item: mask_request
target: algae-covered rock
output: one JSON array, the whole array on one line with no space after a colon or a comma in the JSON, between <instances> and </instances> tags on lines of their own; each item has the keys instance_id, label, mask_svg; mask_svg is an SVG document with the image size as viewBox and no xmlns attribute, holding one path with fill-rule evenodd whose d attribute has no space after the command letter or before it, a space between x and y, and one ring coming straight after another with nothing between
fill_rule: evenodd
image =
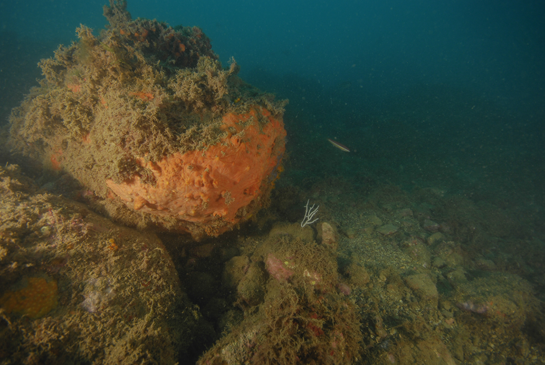
<instances>
[{"instance_id":1,"label":"algae-covered rock","mask_svg":"<svg viewBox=\"0 0 545 365\"><path fill-rule=\"evenodd\" d=\"M536 318L539 310L538 300L533 295L534 290L529 282L516 275L503 272L487 272L487 274L473 280L460 283L457 288L456 306L466 314L474 313L470 316L466 315L466 320L473 319L475 314L480 315L479 319L482 324L493 327L498 334L508 335L510 331L520 331L525 324L528 318Z\"/></svg>"},{"instance_id":2,"label":"algae-covered rock","mask_svg":"<svg viewBox=\"0 0 545 365\"><path fill-rule=\"evenodd\" d=\"M350 284L361 288L366 286L371 280L370 276L365 268L354 261L353 260L347 268L346 268L345 272L349 279Z\"/></svg>"},{"instance_id":3,"label":"algae-covered rock","mask_svg":"<svg viewBox=\"0 0 545 365\"><path fill-rule=\"evenodd\" d=\"M408 287L412 289L415 294L420 298L423 303L430 304L433 308L437 308L439 295L435 283L431 279L429 275L425 274L413 274L405 278Z\"/></svg>"},{"instance_id":4,"label":"algae-covered rock","mask_svg":"<svg viewBox=\"0 0 545 365\"><path fill-rule=\"evenodd\" d=\"M264 297L265 289L265 285L267 280L267 276L265 271L259 263L252 263L249 267L247 273L242 279L237 287L237 292L241 300L243 300L250 305L256 305L262 302Z\"/></svg>"},{"instance_id":5,"label":"algae-covered rock","mask_svg":"<svg viewBox=\"0 0 545 365\"><path fill-rule=\"evenodd\" d=\"M250 264L249 258L246 256L235 256L226 262L223 273L222 278L222 284L225 288L232 289L236 288L240 281L244 276L248 269Z\"/></svg>"},{"instance_id":6,"label":"algae-covered rock","mask_svg":"<svg viewBox=\"0 0 545 365\"><path fill-rule=\"evenodd\" d=\"M381 235L386 236L392 235L396 233L398 231L399 227L392 224L387 224L380 226L377 230Z\"/></svg>"},{"instance_id":7,"label":"algae-covered rock","mask_svg":"<svg viewBox=\"0 0 545 365\"><path fill-rule=\"evenodd\" d=\"M273 227L269 233L269 237L273 238L274 240L274 236L285 237L297 238L304 241L310 241L314 240L314 233L313 229L309 226L301 227L299 223L293 223L277 222Z\"/></svg>"},{"instance_id":8,"label":"algae-covered rock","mask_svg":"<svg viewBox=\"0 0 545 365\"><path fill-rule=\"evenodd\" d=\"M338 234L336 230L330 223L326 222L322 222L318 226L318 231L319 233L317 238L319 242L328 247L334 251L336 251L338 247Z\"/></svg>"},{"instance_id":9,"label":"algae-covered rock","mask_svg":"<svg viewBox=\"0 0 545 365\"><path fill-rule=\"evenodd\" d=\"M198 363L205 364L343 364L354 363L359 357L362 338L356 305L347 298L343 285L338 285L337 254L327 245L304 241L295 234L282 234L283 228L289 231L290 225L274 227L268 238L258 246L248 260L252 262L238 286L238 301L244 310L244 318L229 326L229 331L211 348L203 354ZM248 262L245 255L228 266L235 267Z\"/></svg>"},{"instance_id":10,"label":"algae-covered rock","mask_svg":"<svg viewBox=\"0 0 545 365\"><path fill-rule=\"evenodd\" d=\"M44 77L11 116L10 148L41 162L46 168L67 173L94 194L89 202L118 221L137 227L157 227L163 230L190 232L196 239L207 235L216 236L247 220L267 203L269 194L281 168L285 134L282 118L285 102L275 102L273 96L261 92L237 78L238 66L233 60L228 69L223 69L206 35L197 27L170 26L164 22L139 18L133 21L126 9L126 1L111 1L104 11L110 25L97 36L83 25L77 30L79 41L67 46L59 46L53 58L40 61Z\"/></svg>"},{"instance_id":11,"label":"algae-covered rock","mask_svg":"<svg viewBox=\"0 0 545 365\"><path fill-rule=\"evenodd\" d=\"M21 175L17 166L0 167L0 303L0 354L17 364L37 364L100 363L104 364L175 363L180 352L184 352L191 340L191 333L197 321L198 313L182 291L173 263L161 241L153 234L144 234L129 228L118 226L86 209L84 205L53 195L39 192L30 180Z\"/></svg>"},{"instance_id":12,"label":"algae-covered rock","mask_svg":"<svg viewBox=\"0 0 545 365\"><path fill-rule=\"evenodd\" d=\"M426 239L428 240L426 240L429 245L433 245L437 243L438 242L444 241L445 238L443 234L439 232L435 232Z\"/></svg>"}]
</instances>

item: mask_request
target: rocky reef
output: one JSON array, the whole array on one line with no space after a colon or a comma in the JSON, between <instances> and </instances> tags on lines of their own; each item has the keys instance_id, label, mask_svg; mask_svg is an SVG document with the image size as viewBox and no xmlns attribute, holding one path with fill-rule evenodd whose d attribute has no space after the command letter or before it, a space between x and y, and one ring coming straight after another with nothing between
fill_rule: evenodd
<instances>
[{"instance_id":1,"label":"rocky reef","mask_svg":"<svg viewBox=\"0 0 545 365\"><path fill-rule=\"evenodd\" d=\"M209 38L197 27L170 26L156 20L139 19L131 20L124 1L112 1L103 10L110 25L97 36L83 24L77 31L79 40L69 46L59 46L54 57L39 62L45 79L40 80L40 86L33 88L22 104L11 113L10 148L40 163L48 169L65 173L78 181L96 210L126 225L189 233L197 240L205 236L217 236L249 218L265 205L281 166L284 149L285 132L282 119L285 104L247 84L237 76L239 68L233 59L228 69L223 69L211 47Z\"/></svg>"},{"instance_id":2,"label":"rocky reef","mask_svg":"<svg viewBox=\"0 0 545 365\"><path fill-rule=\"evenodd\" d=\"M39 190L33 181L23 176L16 165L0 168L0 295L0 358L19 364L99 363L107 364L162 363L176 363L180 351L186 350L200 314L182 290L173 262L162 243L155 235L120 226L90 211L82 204Z\"/></svg>"},{"instance_id":3,"label":"rocky reef","mask_svg":"<svg viewBox=\"0 0 545 365\"><path fill-rule=\"evenodd\" d=\"M236 303L244 312L244 320L232 323L230 332L224 336L199 360L198 364L239 364L243 363L262 364L351 364L358 360L363 339L356 307L348 298L350 287L339 280L339 274L337 265L336 238L332 226L325 222L320 226L321 238L316 244L313 231L309 226L302 230L299 224L277 224L270 232L268 237L255 246L247 250L248 255L236 256L226 263L222 279L222 286L235 292Z\"/></svg>"}]
</instances>

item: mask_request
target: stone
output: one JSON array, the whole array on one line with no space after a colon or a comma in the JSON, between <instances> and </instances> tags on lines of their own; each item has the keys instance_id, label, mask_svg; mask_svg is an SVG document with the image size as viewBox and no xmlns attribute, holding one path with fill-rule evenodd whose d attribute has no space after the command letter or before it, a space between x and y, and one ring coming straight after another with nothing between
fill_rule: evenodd
<instances>
[{"instance_id":1,"label":"stone","mask_svg":"<svg viewBox=\"0 0 545 365\"><path fill-rule=\"evenodd\" d=\"M240 282L237 288L237 292L240 298L250 305L255 306L262 302L264 297L265 291L265 286L267 278L266 272L263 269L258 263L252 263L249 267L247 273Z\"/></svg>"},{"instance_id":2,"label":"stone","mask_svg":"<svg viewBox=\"0 0 545 365\"><path fill-rule=\"evenodd\" d=\"M186 276L180 277L166 248L155 234L135 230L117 225L103 217L89 211L86 206L59 196L38 191L28 178L24 177L16 165L0 166L0 250L2 286L0 290L0 305L4 324L0 333L1 357L15 363L62 363L109 364L134 363L133 354L138 354L138 361L145 363L168 364L174 363L185 355L198 327L199 309L192 304L181 286L181 279L186 288Z\"/></svg>"},{"instance_id":3,"label":"stone","mask_svg":"<svg viewBox=\"0 0 545 365\"><path fill-rule=\"evenodd\" d=\"M246 256L236 256L231 259L225 264L224 271L222 277L222 283L225 287L232 288L236 288L244 276L250 264L250 259Z\"/></svg>"},{"instance_id":4,"label":"stone","mask_svg":"<svg viewBox=\"0 0 545 365\"><path fill-rule=\"evenodd\" d=\"M368 222L373 226L380 226L382 225L382 221L379 217L375 216L371 216L368 218Z\"/></svg>"},{"instance_id":5,"label":"stone","mask_svg":"<svg viewBox=\"0 0 545 365\"><path fill-rule=\"evenodd\" d=\"M436 232L428 237L427 239L427 243L430 245L432 245L443 240L444 240L444 236L442 233L438 232Z\"/></svg>"},{"instance_id":6,"label":"stone","mask_svg":"<svg viewBox=\"0 0 545 365\"><path fill-rule=\"evenodd\" d=\"M354 228L348 228L346 232L346 234L349 239L353 239L357 237L358 235L358 231Z\"/></svg>"},{"instance_id":7,"label":"stone","mask_svg":"<svg viewBox=\"0 0 545 365\"><path fill-rule=\"evenodd\" d=\"M208 243L206 244L200 245L193 247L189 250L189 253L193 256L199 258L206 258L211 256L213 251L216 246L216 245L212 243Z\"/></svg>"},{"instance_id":8,"label":"stone","mask_svg":"<svg viewBox=\"0 0 545 365\"><path fill-rule=\"evenodd\" d=\"M440 226L439 224L435 222L428 219L426 219L423 224L422 227L426 230L430 232L436 232L439 230Z\"/></svg>"},{"instance_id":9,"label":"stone","mask_svg":"<svg viewBox=\"0 0 545 365\"><path fill-rule=\"evenodd\" d=\"M450 284L455 288L459 286L459 285L467 282L467 279L465 275L465 271L460 267L458 267L458 268L454 270L447 274L447 278Z\"/></svg>"},{"instance_id":10,"label":"stone","mask_svg":"<svg viewBox=\"0 0 545 365\"><path fill-rule=\"evenodd\" d=\"M377 231L378 232L383 235L386 236L392 235L398 231L399 227L392 224L385 224L378 228Z\"/></svg>"},{"instance_id":11,"label":"stone","mask_svg":"<svg viewBox=\"0 0 545 365\"><path fill-rule=\"evenodd\" d=\"M412 217L413 215L413 214L412 210L408 208L404 208L397 211L396 214L401 217Z\"/></svg>"},{"instance_id":12,"label":"stone","mask_svg":"<svg viewBox=\"0 0 545 365\"><path fill-rule=\"evenodd\" d=\"M314 231L312 227L308 226L301 228L300 223L289 223L282 222L275 224L269 233L269 237L275 237L273 236L283 237L281 236L288 237L298 238L304 241L312 241L315 239L314 235Z\"/></svg>"},{"instance_id":13,"label":"stone","mask_svg":"<svg viewBox=\"0 0 545 365\"><path fill-rule=\"evenodd\" d=\"M446 262L440 257L436 256L433 258L432 265L437 268L441 268L445 266L446 266Z\"/></svg>"},{"instance_id":14,"label":"stone","mask_svg":"<svg viewBox=\"0 0 545 365\"><path fill-rule=\"evenodd\" d=\"M354 262L352 262L348 267L345 272L349 277L349 283L354 286L359 287L364 287L371 281L370 276L364 267Z\"/></svg>"},{"instance_id":15,"label":"stone","mask_svg":"<svg viewBox=\"0 0 545 365\"><path fill-rule=\"evenodd\" d=\"M404 248L404 250L409 257L416 263L425 268L429 268L431 264L431 254L428 249L427 245L420 241L416 241L416 243L410 245Z\"/></svg>"},{"instance_id":16,"label":"stone","mask_svg":"<svg viewBox=\"0 0 545 365\"><path fill-rule=\"evenodd\" d=\"M475 261L475 264L479 269L488 271L492 271L496 269L496 266L494 262L488 259L480 258Z\"/></svg>"},{"instance_id":17,"label":"stone","mask_svg":"<svg viewBox=\"0 0 545 365\"><path fill-rule=\"evenodd\" d=\"M321 243L334 251L336 251L338 246L337 240L336 236L337 236L336 232L333 226L327 222L323 222L321 225Z\"/></svg>"},{"instance_id":18,"label":"stone","mask_svg":"<svg viewBox=\"0 0 545 365\"><path fill-rule=\"evenodd\" d=\"M438 292L435 283L431 279L429 275L424 273L418 274L411 275L405 278L405 281L408 287L420 298L422 302L432 305L433 307L437 307L438 303Z\"/></svg>"}]
</instances>

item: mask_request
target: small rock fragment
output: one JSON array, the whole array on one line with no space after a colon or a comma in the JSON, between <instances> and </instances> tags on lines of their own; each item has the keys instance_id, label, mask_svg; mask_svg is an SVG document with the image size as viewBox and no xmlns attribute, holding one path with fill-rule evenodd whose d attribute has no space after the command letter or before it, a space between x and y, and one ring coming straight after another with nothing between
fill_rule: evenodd
<instances>
[{"instance_id":1,"label":"small rock fragment","mask_svg":"<svg viewBox=\"0 0 545 365\"><path fill-rule=\"evenodd\" d=\"M397 215L401 217L412 217L413 215L413 213L411 209L407 208L403 209L401 209L396 212Z\"/></svg>"},{"instance_id":2,"label":"small rock fragment","mask_svg":"<svg viewBox=\"0 0 545 365\"><path fill-rule=\"evenodd\" d=\"M335 230L332 225L324 221L321 225L321 240L322 244L328 247L334 251L338 250L337 249L338 244L337 243L336 234Z\"/></svg>"},{"instance_id":3,"label":"small rock fragment","mask_svg":"<svg viewBox=\"0 0 545 365\"><path fill-rule=\"evenodd\" d=\"M467 278L465 276L465 271L460 267L457 268L457 269L447 274L447 278L449 282L453 287L457 287L461 284L467 282Z\"/></svg>"},{"instance_id":4,"label":"small rock fragment","mask_svg":"<svg viewBox=\"0 0 545 365\"><path fill-rule=\"evenodd\" d=\"M346 296L350 295L351 293L351 289L349 285L343 282L339 282L337 285L337 288L340 293Z\"/></svg>"},{"instance_id":5,"label":"small rock fragment","mask_svg":"<svg viewBox=\"0 0 545 365\"><path fill-rule=\"evenodd\" d=\"M441 257L435 256L432 262L432 265L437 268L441 268L447 265L446 264L446 263Z\"/></svg>"},{"instance_id":6,"label":"small rock fragment","mask_svg":"<svg viewBox=\"0 0 545 365\"><path fill-rule=\"evenodd\" d=\"M237 291L240 297L244 299L249 305L253 306L257 305L263 301L264 296L265 292L264 290L266 282L267 277L265 272L258 263L252 263L249 267L246 274L237 287Z\"/></svg>"},{"instance_id":7,"label":"small rock fragment","mask_svg":"<svg viewBox=\"0 0 545 365\"><path fill-rule=\"evenodd\" d=\"M496 266L494 262L488 259L480 258L475 261L476 266L480 269L490 271L492 271L496 269Z\"/></svg>"},{"instance_id":8,"label":"small rock fragment","mask_svg":"<svg viewBox=\"0 0 545 365\"><path fill-rule=\"evenodd\" d=\"M354 286L359 287L363 287L367 285L370 281L370 276L364 267L354 262L352 262L347 268L345 272L349 277L349 283Z\"/></svg>"},{"instance_id":9,"label":"small rock fragment","mask_svg":"<svg viewBox=\"0 0 545 365\"><path fill-rule=\"evenodd\" d=\"M438 292L435 284L427 274L415 274L407 277L405 279L407 286L412 289L419 298L424 302L430 304L434 307L437 307L438 303Z\"/></svg>"},{"instance_id":10,"label":"small rock fragment","mask_svg":"<svg viewBox=\"0 0 545 365\"><path fill-rule=\"evenodd\" d=\"M428 219L426 219L423 224L423 228L428 231L431 232L436 232L439 230L440 226L439 224L435 222Z\"/></svg>"},{"instance_id":11,"label":"small rock fragment","mask_svg":"<svg viewBox=\"0 0 545 365\"><path fill-rule=\"evenodd\" d=\"M346 234L349 239L353 239L357 237L358 233L356 229L352 228L348 228L346 232Z\"/></svg>"},{"instance_id":12,"label":"small rock fragment","mask_svg":"<svg viewBox=\"0 0 545 365\"><path fill-rule=\"evenodd\" d=\"M196 246L190 249L189 251L191 255L200 258L206 258L211 256L214 249L216 245L212 243L208 243L202 245Z\"/></svg>"},{"instance_id":13,"label":"small rock fragment","mask_svg":"<svg viewBox=\"0 0 545 365\"><path fill-rule=\"evenodd\" d=\"M380 226L382 225L382 221L379 217L375 216L372 216L368 218L369 223L373 226Z\"/></svg>"},{"instance_id":14,"label":"small rock fragment","mask_svg":"<svg viewBox=\"0 0 545 365\"><path fill-rule=\"evenodd\" d=\"M225 264L224 271L222 277L222 282L223 286L230 288L236 288L244 276L250 264L250 259L246 256L236 256L231 259Z\"/></svg>"},{"instance_id":15,"label":"small rock fragment","mask_svg":"<svg viewBox=\"0 0 545 365\"><path fill-rule=\"evenodd\" d=\"M385 236L391 235L397 232L398 230L400 228L392 224L385 224L377 229L377 231L381 234Z\"/></svg>"},{"instance_id":16,"label":"small rock fragment","mask_svg":"<svg viewBox=\"0 0 545 365\"><path fill-rule=\"evenodd\" d=\"M427 239L427 243L430 245L432 245L443 240L444 240L444 236L442 233L436 232L428 237Z\"/></svg>"}]
</instances>

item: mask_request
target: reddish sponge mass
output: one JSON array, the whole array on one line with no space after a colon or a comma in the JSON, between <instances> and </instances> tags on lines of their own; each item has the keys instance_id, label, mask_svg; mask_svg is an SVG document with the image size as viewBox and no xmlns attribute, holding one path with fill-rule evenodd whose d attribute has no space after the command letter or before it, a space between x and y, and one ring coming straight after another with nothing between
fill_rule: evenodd
<instances>
[{"instance_id":1,"label":"reddish sponge mass","mask_svg":"<svg viewBox=\"0 0 545 365\"><path fill-rule=\"evenodd\" d=\"M265 191L272 187L273 178L284 151L285 132L282 120L273 118L265 108L255 106L246 114L227 113L223 118L223 129L228 132L226 137L220 142L203 151L190 151L183 154L177 153L165 157L156 163L148 162L146 166L154 174L155 184L146 183L137 175L125 182L117 184L111 180L106 181L109 188L126 203L129 208L164 217L170 217L193 223L185 229L193 233L192 227L203 229L210 235L218 235L254 212L249 205ZM139 164L144 165L143 159L139 159ZM265 119L265 124L259 119Z\"/></svg>"}]
</instances>

